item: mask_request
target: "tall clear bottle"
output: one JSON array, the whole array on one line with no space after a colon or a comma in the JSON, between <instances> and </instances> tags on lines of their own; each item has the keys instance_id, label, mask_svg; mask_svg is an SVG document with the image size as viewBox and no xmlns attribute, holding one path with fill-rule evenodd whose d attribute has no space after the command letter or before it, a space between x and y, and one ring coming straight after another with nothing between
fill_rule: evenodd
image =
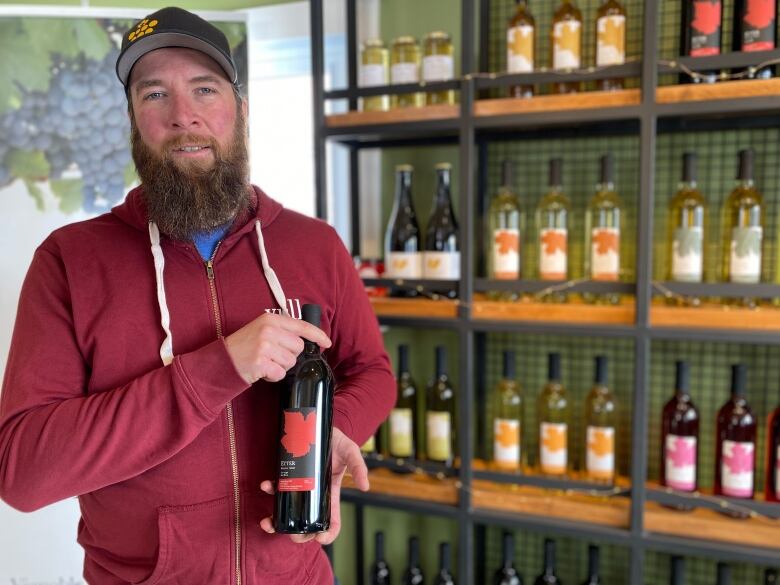
<instances>
[{"instance_id":1,"label":"tall clear bottle","mask_svg":"<svg viewBox=\"0 0 780 585\"><path fill-rule=\"evenodd\" d=\"M616 401L608 385L608 362L606 356L597 356L595 360L595 368L594 385L587 396L585 403L586 426L585 439L585 470L588 478L599 481L612 482L615 476L615 445L617 420L616 409Z\"/></svg>"},{"instance_id":2,"label":"tall clear bottle","mask_svg":"<svg viewBox=\"0 0 780 585\"><path fill-rule=\"evenodd\" d=\"M513 188L513 166L511 160L503 160L502 165L502 173L501 186L490 204L487 235L488 265L488 277L497 280L517 280L521 278L522 268L522 247L523 218L519 199ZM511 300L518 295L508 293L492 293L490 298Z\"/></svg>"},{"instance_id":3,"label":"tall clear bottle","mask_svg":"<svg viewBox=\"0 0 780 585\"><path fill-rule=\"evenodd\" d=\"M698 472L699 414L690 396L689 387L690 376L688 363L684 361L676 361L675 394L664 406L662 411L660 463L659 470L659 481L662 486L685 492L692 492L698 490Z\"/></svg>"},{"instance_id":4,"label":"tall clear bottle","mask_svg":"<svg viewBox=\"0 0 780 585\"><path fill-rule=\"evenodd\" d=\"M447 355L445 346L437 346L435 350L435 362L436 372L427 389L426 434L426 453L428 460L445 464L449 467L453 466L455 454L455 391L447 372Z\"/></svg>"},{"instance_id":5,"label":"tall clear bottle","mask_svg":"<svg viewBox=\"0 0 780 585\"><path fill-rule=\"evenodd\" d=\"M601 67L624 64L626 59L626 11L623 5L617 0L604 0L598 10L596 21L596 67ZM599 90L608 91L623 89L623 80L618 78L601 79L598 83Z\"/></svg>"},{"instance_id":6,"label":"tall clear bottle","mask_svg":"<svg viewBox=\"0 0 780 585\"><path fill-rule=\"evenodd\" d=\"M453 209L450 191L450 182L451 166L448 162L436 164L437 185L431 213L426 230L423 257L423 278L431 280L460 280L460 248L458 226ZM457 294L453 291L433 291L443 295L453 297Z\"/></svg>"},{"instance_id":7,"label":"tall clear bottle","mask_svg":"<svg viewBox=\"0 0 780 585\"><path fill-rule=\"evenodd\" d=\"M536 25L535 20L529 9L527 0L516 0L516 10L509 22L507 30L507 69L509 73L532 73L535 68L535 41ZM534 96L534 87L531 83L527 85L510 86L509 91L510 97L525 98Z\"/></svg>"},{"instance_id":8,"label":"tall clear bottle","mask_svg":"<svg viewBox=\"0 0 780 585\"><path fill-rule=\"evenodd\" d=\"M360 59L360 65L358 73L358 86L364 88L389 85L389 58L388 51L381 39L368 39L363 44ZM360 111L385 111L389 109L390 100L388 95L360 97Z\"/></svg>"},{"instance_id":9,"label":"tall clear bottle","mask_svg":"<svg viewBox=\"0 0 780 585\"><path fill-rule=\"evenodd\" d=\"M562 184L562 158L553 158L549 164L549 191L540 201L536 210L536 221L538 237L539 261L539 279L544 280L564 280L568 278L568 217L571 204L569 198L564 194Z\"/></svg>"},{"instance_id":10,"label":"tall clear bottle","mask_svg":"<svg viewBox=\"0 0 780 585\"><path fill-rule=\"evenodd\" d=\"M417 436L417 388L409 370L409 349L408 345L402 344L398 348L397 398L395 406L389 416L389 456L404 460L417 458L417 447L418 443Z\"/></svg>"},{"instance_id":11,"label":"tall clear bottle","mask_svg":"<svg viewBox=\"0 0 780 585\"><path fill-rule=\"evenodd\" d=\"M539 464L541 473L548 475L560 476L566 474L568 470L568 434L570 419L570 404L567 392L562 383L560 359L560 354L551 352L548 356L548 381L543 388L539 396L537 406L539 433Z\"/></svg>"},{"instance_id":12,"label":"tall clear bottle","mask_svg":"<svg viewBox=\"0 0 780 585\"><path fill-rule=\"evenodd\" d=\"M495 389L496 412L493 424L493 435L494 439L493 460L496 467L502 470L511 471L519 471L522 466L522 432L523 402L520 384L516 379L515 352L507 349L503 354L503 373Z\"/></svg>"},{"instance_id":13,"label":"tall clear bottle","mask_svg":"<svg viewBox=\"0 0 780 585\"><path fill-rule=\"evenodd\" d=\"M413 167L409 165L397 165L395 179L395 201L387 227L385 235L385 277L395 279L421 279L422 275L421 235L413 204L412 193L412 185ZM416 296L416 289L405 287L392 289L390 293L394 296Z\"/></svg>"},{"instance_id":14,"label":"tall clear bottle","mask_svg":"<svg viewBox=\"0 0 780 585\"><path fill-rule=\"evenodd\" d=\"M575 70L582 68L582 47L583 25L582 14L572 0L562 0L553 17L551 33L552 63L552 70ZM553 84L553 92L561 94L581 91L581 84L577 82L558 82Z\"/></svg>"},{"instance_id":15,"label":"tall clear bottle","mask_svg":"<svg viewBox=\"0 0 780 585\"><path fill-rule=\"evenodd\" d=\"M683 174L677 192L672 199L669 206L667 243L668 253L669 280L680 282L702 282L704 274L704 246L706 231L706 201L697 184L697 155L692 152L686 152L683 156Z\"/></svg>"}]
</instances>

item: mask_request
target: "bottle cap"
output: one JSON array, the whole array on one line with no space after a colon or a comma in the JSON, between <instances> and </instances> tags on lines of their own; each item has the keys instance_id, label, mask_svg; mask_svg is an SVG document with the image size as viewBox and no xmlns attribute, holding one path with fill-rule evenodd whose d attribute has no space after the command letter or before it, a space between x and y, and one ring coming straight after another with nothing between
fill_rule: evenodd
<instances>
[{"instance_id":1,"label":"bottle cap","mask_svg":"<svg viewBox=\"0 0 780 585\"><path fill-rule=\"evenodd\" d=\"M746 149L739 152L739 165L737 179L742 181L747 180L753 180L753 170L754 154L752 149Z\"/></svg>"},{"instance_id":2,"label":"bottle cap","mask_svg":"<svg viewBox=\"0 0 780 585\"><path fill-rule=\"evenodd\" d=\"M697 155L693 152L686 152L683 156L683 182L689 183L696 182L697 178Z\"/></svg>"},{"instance_id":3,"label":"bottle cap","mask_svg":"<svg viewBox=\"0 0 780 585\"><path fill-rule=\"evenodd\" d=\"M597 356L595 359L595 376L594 380L597 385L603 386L607 386L608 374L608 361L606 356Z\"/></svg>"},{"instance_id":4,"label":"bottle cap","mask_svg":"<svg viewBox=\"0 0 780 585\"><path fill-rule=\"evenodd\" d=\"M562 158L554 158L550 160L549 167L549 186L554 187L558 187L562 185Z\"/></svg>"},{"instance_id":5,"label":"bottle cap","mask_svg":"<svg viewBox=\"0 0 780 585\"><path fill-rule=\"evenodd\" d=\"M555 382L561 382L560 365L560 353L549 353L548 356L548 381Z\"/></svg>"},{"instance_id":6,"label":"bottle cap","mask_svg":"<svg viewBox=\"0 0 780 585\"><path fill-rule=\"evenodd\" d=\"M614 183L614 159L612 153L608 153L601 157L601 183L604 184L610 183Z\"/></svg>"},{"instance_id":7,"label":"bottle cap","mask_svg":"<svg viewBox=\"0 0 780 585\"><path fill-rule=\"evenodd\" d=\"M514 380L516 375L515 358L515 352L512 350L505 350L503 353L503 378L509 380Z\"/></svg>"}]
</instances>

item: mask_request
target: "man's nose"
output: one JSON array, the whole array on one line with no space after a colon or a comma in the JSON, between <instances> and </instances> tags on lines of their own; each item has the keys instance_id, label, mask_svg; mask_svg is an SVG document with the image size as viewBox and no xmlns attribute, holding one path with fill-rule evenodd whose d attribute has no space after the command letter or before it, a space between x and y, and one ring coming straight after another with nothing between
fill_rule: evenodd
<instances>
[{"instance_id":1,"label":"man's nose","mask_svg":"<svg viewBox=\"0 0 780 585\"><path fill-rule=\"evenodd\" d=\"M179 95L173 97L171 101L170 121L173 127L186 129L199 125L199 119L196 112L187 96Z\"/></svg>"}]
</instances>

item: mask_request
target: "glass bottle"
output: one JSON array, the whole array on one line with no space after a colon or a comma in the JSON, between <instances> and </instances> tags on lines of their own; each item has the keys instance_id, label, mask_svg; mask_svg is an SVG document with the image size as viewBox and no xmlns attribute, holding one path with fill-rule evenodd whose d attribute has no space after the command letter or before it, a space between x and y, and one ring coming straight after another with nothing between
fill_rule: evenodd
<instances>
[{"instance_id":1,"label":"glass bottle","mask_svg":"<svg viewBox=\"0 0 780 585\"><path fill-rule=\"evenodd\" d=\"M419 541L417 537L411 537L408 542L408 565L402 578L402 585L422 585L424 582L424 574L420 566L419 553Z\"/></svg>"},{"instance_id":2,"label":"glass bottle","mask_svg":"<svg viewBox=\"0 0 780 585\"><path fill-rule=\"evenodd\" d=\"M434 580L433 585L455 585L455 581L451 571L451 557L450 544L445 542L446 543L440 543L439 562L439 571Z\"/></svg>"},{"instance_id":3,"label":"glass bottle","mask_svg":"<svg viewBox=\"0 0 780 585\"><path fill-rule=\"evenodd\" d=\"M767 435L767 440L768 452L765 487L765 495L767 501L780 502L780 406L773 413L769 420L769 427Z\"/></svg>"},{"instance_id":4,"label":"glass bottle","mask_svg":"<svg viewBox=\"0 0 780 585\"><path fill-rule=\"evenodd\" d=\"M777 46L776 32L777 14L778 6L776 0L759 1L751 0L735 0L733 11L732 42L732 51L753 52L774 50ZM753 78L767 79L773 77L773 67L765 67L757 71L748 69L748 77Z\"/></svg>"},{"instance_id":5,"label":"glass bottle","mask_svg":"<svg viewBox=\"0 0 780 585\"><path fill-rule=\"evenodd\" d=\"M449 467L454 464L455 440L455 391L447 372L446 348L438 345L435 350L435 360L436 374L428 386L427 393L426 429L427 443L426 453L428 460L442 463Z\"/></svg>"},{"instance_id":6,"label":"glass bottle","mask_svg":"<svg viewBox=\"0 0 780 585\"><path fill-rule=\"evenodd\" d=\"M594 545L589 545L588 550L588 578L581 585L601 585L602 582L599 573L600 569L599 568L600 563L599 554L599 548Z\"/></svg>"},{"instance_id":7,"label":"glass bottle","mask_svg":"<svg viewBox=\"0 0 780 585\"><path fill-rule=\"evenodd\" d=\"M389 456L404 460L417 458L417 431L416 427L417 421L417 387L409 371L409 345L401 344L398 349L397 397L395 406L389 416Z\"/></svg>"},{"instance_id":8,"label":"glass bottle","mask_svg":"<svg viewBox=\"0 0 780 585\"><path fill-rule=\"evenodd\" d=\"M544 559L543 572L535 579L535 585L561 585L561 581L556 574L555 569L556 562L555 555L555 542L550 539L545 539L544 544Z\"/></svg>"},{"instance_id":9,"label":"glass bottle","mask_svg":"<svg viewBox=\"0 0 780 585\"><path fill-rule=\"evenodd\" d=\"M699 57L719 55L721 51L721 39L723 4L722 0L683 0L682 5L680 52L683 57ZM715 83L719 76L718 71L707 71L693 77L694 82ZM679 77L681 84L689 81L688 75L683 74Z\"/></svg>"},{"instance_id":10,"label":"glass bottle","mask_svg":"<svg viewBox=\"0 0 780 585\"><path fill-rule=\"evenodd\" d=\"M422 275L422 261L420 232L413 204L412 187L413 167L409 165L397 165L395 171L395 201L387 227L385 235L385 277L392 279L420 279ZM395 296L417 296L416 290L408 287L391 288L390 295Z\"/></svg>"},{"instance_id":11,"label":"glass bottle","mask_svg":"<svg viewBox=\"0 0 780 585\"><path fill-rule=\"evenodd\" d=\"M673 556L670 561L670 565L671 569L670 574L670 585L685 585L685 561L684 557L677 556Z\"/></svg>"},{"instance_id":12,"label":"glass bottle","mask_svg":"<svg viewBox=\"0 0 780 585\"><path fill-rule=\"evenodd\" d=\"M388 51L381 39L369 39L364 42L361 50L358 85L362 88L382 86L388 85L389 77L389 58ZM360 111L387 111L389 107L389 96L385 95L364 97L360 99Z\"/></svg>"},{"instance_id":13,"label":"glass bottle","mask_svg":"<svg viewBox=\"0 0 780 585\"><path fill-rule=\"evenodd\" d=\"M450 191L450 181L451 165L447 163L440 163L436 165L437 185L430 217L427 224L423 255L423 278L431 280L460 280L460 260L458 224L454 214ZM454 297L456 293L452 291L432 291L447 296Z\"/></svg>"},{"instance_id":14,"label":"glass bottle","mask_svg":"<svg viewBox=\"0 0 780 585\"><path fill-rule=\"evenodd\" d=\"M369 577L370 585L390 585L391 581L391 573L390 568L385 559L384 552L384 533L380 531L375 532L375 560L370 569Z\"/></svg>"},{"instance_id":15,"label":"glass bottle","mask_svg":"<svg viewBox=\"0 0 780 585\"><path fill-rule=\"evenodd\" d=\"M544 280L564 280L568 278L568 214L570 207L570 201L563 191L562 186L562 158L553 158L549 164L549 191L539 202L536 212L536 220L538 235L539 259L539 279Z\"/></svg>"},{"instance_id":16,"label":"glass bottle","mask_svg":"<svg viewBox=\"0 0 780 585\"><path fill-rule=\"evenodd\" d=\"M596 66L600 67L624 64L626 59L626 12L624 6L616 0L605 0L598 9L596 21ZM619 90L623 88L623 80L618 78L601 79L598 83L599 89L603 91Z\"/></svg>"},{"instance_id":17,"label":"glass bottle","mask_svg":"<svg viewBox=\"0 0 780 585\"><path fill-rule=\"evenodd\" d=\"M660 461L659 472L659 484L683 492L692 492L698 489L697 477L698 461L699 415L689 393L689 367L686 361L676 361L675 394L664 406L662 412Z\"/></svg>"},{"instance_id":18,"label":"glass bottle","mask_svg":"<svg viewBox=\"0 0 780 585\"><path fill-rule=\"evenodd\" d=\"M552 70L576 70L581 68L582 64L581 58L582 52L582 30L583 22L581 13L572 0L563 0L555 12L553 18L551 34L552 60ZM582 85L578 82L558 82L553 84L553 92L561 94L579 92Z\"/></svg>"},{"instance_id":19,"label":"glass bottle","mask_svg":"<svg viewBox=\"0 0 780 585\"><path fill-rule=\"evenodd\" d=\"M495 572L493 580L493 585L523 585L522 577L514 565L514 535L509 532L504 532L502 543L502 566Z\"/></svg>"},{"instance_id":20,"label":"glass bottle","mask_svg":"<svg viewBox=\"0 0 780 585\"><path fill-rule=\"evenodd\" d=\"M423 81L427 83L449 81L454 79L454 47L449 34L442 31L434 31L425 36L423 43L422 76ZM426 105L449 104L455 104L455 93L453 89L425 93Z\"/></svg>"},{"instance_id":21,"label":"glass bottle","mask_svg":"<svg viewBox=\"0 0 780 585\"><path fill-rule=\"evenodd\" d=\"M561 381L560 353L550 353L548 357L548 380L539 395L537 409L539 424L539 462L541 474L560 476L566 474L568 469L568 437L570 405L567 392Z\"/></svg>"},{"instance_id":22,"label":"glass bottle","mask_svg":"<svg viewBox=\"0 0 780 585\"><path fill-rule=\"evenodd\" d=\"M731 585L731 569L729 565L723 562L717 562L717 572L716 585Z\"/></svg>"},{"instance_id":23,"label":"glass bottle","mask_svg":"<svg viewBox=\"0 0 780 585\"><path fill-rule=\"evenodd\" d=\"M585 469L587 477L594 480L609 482L613 482L615 475L616 405L616 401L608 385L608 362L606 356L597 356L595 360L595 368L594 385L586 398L585 405L586 424L585 449Z\"/></svg>"},{"instance_id":24,"label":"glass bottle","mask_svg":"<svg viewBox=\"0 0 780 585\"><path fill-rule=\"evenodd\" d=\"M522 423L523 403L520 384L516 379L515 358L515 352L507 349L503 354L503 374L495 389L496 405L496 413L493 426L494 448L493 462L499 469L509 471L519 471L522 463Z\"/></svg>"},{"instance_id":25,"label":"glass bottle","mask_svg":"<svg viewBox=\"0 0 780 585\"><path fill-rule=\"evenodd\" d=\"M535 20L529 9L527 0L516 0L516 10L509 22L507 30L507 72L512 73L532 73L535 68L535 37L536 29ZM528 85L510 86L509 91L510 97L525 98L534 96L534 85Z\"/></svg>"},{"instance_id":26,"label":"glass bottle","mask_svg":"<svg viewBox=\"0 0 780 585\"><path fill-rule=\"evenodd\" d=\"M421 50L416 40L410 36L402 36L395 39L392 44L390 60L390 72L391 84L398 84L419 83L420 79ZM415 107L423 105L423 94L418 92L413 93L392 95L391 104L393 108Z\"/></svg>"},{"instance_id":27,"label":"glass bottle","mask_svg":"<svg viewBox=\"0 0 780 585\"><path fill-rule=\"evenodd\" d=\"M668 252L669 280L680 282L702 282L704 271L704 253L706 210L706 200L697 187L696 153L686 152L683 156L683 176L677 192L669 204L668 243Z\"/></svg>"},{"instance_id":28,"label":"glass bottle","mask_svg":"<svg viewBox=\"0 0 780 585\"><path fill-rule=\"evenodd\" d=\"M501 184L497 193L492 200L489 211L488 244L488 277L497 280L518 280L521 276L522 213L519 199L513 189L512 164L511 160L503 160L502 165L502 177Z\"/></svg>"}]
</instances>

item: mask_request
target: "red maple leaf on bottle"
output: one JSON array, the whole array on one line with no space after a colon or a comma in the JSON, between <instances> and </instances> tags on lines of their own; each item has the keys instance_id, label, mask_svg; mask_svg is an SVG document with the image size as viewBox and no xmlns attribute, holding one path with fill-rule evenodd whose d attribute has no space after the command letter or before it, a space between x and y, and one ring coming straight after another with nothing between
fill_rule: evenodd
<instances>
[{"instance_id":1,"label":"red maple leaf on bottle","mask_svg":"<svg viewBox=\"0 0 780 585\"><path fill-rule=\"evenodd\" d=\"M561 233L550 230L545 232L542 238L542 244L544 247L544 254L549 255L555 254L556 250L561 250L565 255L567 248L567 238L565 233Z\"/></svg>"},{"instance_id":2,"label":"red maple leaf on bottle","mask_svg":"<svg viewBox=\"0 0 780 585\"><path fill-rule=\"evenodd\" d=\"M723 453L723 461L727 466L731 474L736 474L753 471L753 451L752 447L745 448L742 444L734 444L729 455Z\"/></svg>"},{"instance_id":3,"label":"red maple leaf on bottle","mask_svg":"<svg viewBox=\"0 0 780 585\"><path fill-rule=\"evenodd\" d=\"M290 412L284 411L284 435L281 440L282 446L295 458L306 456L310 450L311 446L315 441L316 427L316 412L310 412L307 417L301 412Z\"/></svg>"},{"instance_id":4,"label":"red maple leaf on bottle","mask_svg":"<svg viewBox=\"0 0 780 585\"><path fill-rule=\"evenodd\" d=\"M758 29L763 29L771 25L774 17L775 5L775 0L748 0L747 12L745 16L745 21L751 26Z\"/></svg>"},{"instance_id":5,"label":"red maple leaf on bottle","mask_svg":"<svg viewBox=\"0 0 780 585\"><path fill-rule=\"evenodd\" d=\"M720 0L699 0L694 2L694 18L691 24L694 29L699 32L706 35L710 35L716 32L720 26L722 5Z\"/></svg>"},{"instance_id":6,"label":"red maple leaf on bottle","mask_svg":"<svg viewBox=\"0 0 780 585\"><path fill-rule=\"evenodd\" d=\"M684 438L677 437L674 442L674 450L667 450L667 454L674 467L678 468L693 465L695 464L696 451L693 444Z\"/></svg>"}]
</instances>

